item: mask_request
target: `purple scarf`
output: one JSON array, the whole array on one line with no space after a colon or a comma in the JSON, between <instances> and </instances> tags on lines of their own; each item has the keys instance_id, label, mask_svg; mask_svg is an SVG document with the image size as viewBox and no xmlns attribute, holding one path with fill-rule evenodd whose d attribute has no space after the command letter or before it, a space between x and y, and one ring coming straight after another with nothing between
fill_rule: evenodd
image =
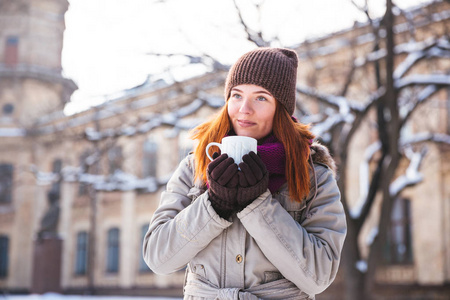
<instances>
[{"instance_id":1,"label":"purple scarf","mask_svg":"<svg viewBox=\"0 0 450 300\"><path fill-rule=\"evenodd\" d=\"M272 134L262 141L262 143L257 146L257 150L258 154L266 166L268 170L269 174L269 181L268 188L272 194L276 192L286 181L285 172L285 163L286 159L285 150L283 144L276 139Z\"/></svg>"}]
</instances>

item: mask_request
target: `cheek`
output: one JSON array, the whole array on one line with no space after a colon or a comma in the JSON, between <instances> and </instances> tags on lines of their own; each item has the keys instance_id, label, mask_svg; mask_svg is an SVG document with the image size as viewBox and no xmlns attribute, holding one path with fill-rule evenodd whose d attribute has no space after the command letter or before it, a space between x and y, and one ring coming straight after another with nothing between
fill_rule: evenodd
<instances>
[{"instance_id":1,"label":"cheek","mask_svg":"<svg viewBox=\"0 0 450 300\"><path fill-rule=\"evenodd\" d=\"M238 109L236 108L236 104L235 106L231 101L228 104L227 110L228 112L228 116L231 118L233 118L235 115Z\"/></svg>"},{"instance_id":2,"label":"cheek","mask_svg":"<svg viewBox=\"0 0 450 300\"><path fill-rule=\"evenodd\" d=\"M266 110L266 114L263 117L261 121L263 122L261 123L265 125L264 126L265 131L271 131L273 126L274 112L269 112L268 114Z\"/></svg>"}]
</instances>

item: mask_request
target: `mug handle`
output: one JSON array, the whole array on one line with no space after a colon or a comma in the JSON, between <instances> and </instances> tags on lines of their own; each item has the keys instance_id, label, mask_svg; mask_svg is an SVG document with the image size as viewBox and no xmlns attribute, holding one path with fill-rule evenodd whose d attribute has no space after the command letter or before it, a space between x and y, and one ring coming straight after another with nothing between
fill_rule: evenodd
<instances>
[{"instance_id":1,"label":"mug handle","mask_svg":"<svg viewBox=\"0 0 450 300\"><path fill-rule=\"evenodd\" d=\"M208 144L206 148L206 154L211 161L214 159L209 155L209 149L211 146L215 146L220 147L218 148L222 150L221 147L222 145L220 143L212 142Z\"/></svg>"}]
</instances>

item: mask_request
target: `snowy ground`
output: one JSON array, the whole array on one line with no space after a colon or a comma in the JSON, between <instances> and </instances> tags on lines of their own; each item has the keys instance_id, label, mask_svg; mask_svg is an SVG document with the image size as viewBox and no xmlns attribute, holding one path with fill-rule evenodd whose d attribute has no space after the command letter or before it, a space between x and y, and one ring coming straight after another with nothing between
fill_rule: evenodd
<instances>
[{"instance_id":1,"label":"snowy ground","mask_svg":"<svg viewBox=\"0 0 450 300\"><path fill-rule=\"evenodd\" d=\"M53 293L49 293L41 295L36 294L26 295L6 295L0 294L0 299L3 300L179 300L183 298L177 298L155 297L141 297L119 296L93 296L71 295L64 295Z\"/></svg>"}]
</instances>

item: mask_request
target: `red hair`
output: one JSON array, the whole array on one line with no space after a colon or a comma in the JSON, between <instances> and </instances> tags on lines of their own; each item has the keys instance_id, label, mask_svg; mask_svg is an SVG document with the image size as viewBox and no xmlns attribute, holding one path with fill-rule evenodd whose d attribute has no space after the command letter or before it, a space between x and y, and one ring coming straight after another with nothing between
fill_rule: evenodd
<instances>
[{"instance_id":1,"label":"red hair","mask_svg":"<svg viewBox=\"0 0 450 300\"><path fill-rule=\"evenodd\" d=\"M211 142L216 142L220 143L222 139L226 136L231 129L231 123L228 116L228 102L226 102L222 109L215 115L207 121L194 128L191 135L191 138L199 141L194 151L195 163L195 179L200 179L204 182L207 182L206 171L207 167L210 161L206 154L206 146ZM217 146L212 146L209 150L211 157L214 152L219 150Z\"/></svg>"},{"instance_id":2,"label":"red hair","mask_svg":"<svg viewBox=\"0 0 450 300\"><path fill-rule=\"evenodd\" d=\"M277 102L276 110L273 123L273 135L284 145L286 157L285 168L285 175L288 185L290 198L294 200L292 201L301 202L309 193L310 187L309 166L310 146L311 142L314 137L313 133L309 130L311 126L295 122L284 108Z\"/></svg>"},{"instance_id":3,"label":"red hair","mask_svg":"<svg viewBox=\"0 0 450 300\"><path fill-rule=\"evenodd\" d=\"M308 161L310 153L310 141L315 137L310 131L308 125L295 122L281 104L277 101L276 109L273 122L273 135L284 145L286 156L286 172L285 176L288 184L289 192L290 196L293 201L300 202L308 195L310 187L309 170L309 166ZM221 110L209 120L193 129L191 138L199 141L194 151L195 163L195 179L200 179L204 182L207 182L206 171L207 167L210 161L206 154L206 146L211 142L220 142L228 133L232 128L228 113L228 101ZM214 146L210 148L210 155L219 149Z\"/></svg>"}]
</instances>

